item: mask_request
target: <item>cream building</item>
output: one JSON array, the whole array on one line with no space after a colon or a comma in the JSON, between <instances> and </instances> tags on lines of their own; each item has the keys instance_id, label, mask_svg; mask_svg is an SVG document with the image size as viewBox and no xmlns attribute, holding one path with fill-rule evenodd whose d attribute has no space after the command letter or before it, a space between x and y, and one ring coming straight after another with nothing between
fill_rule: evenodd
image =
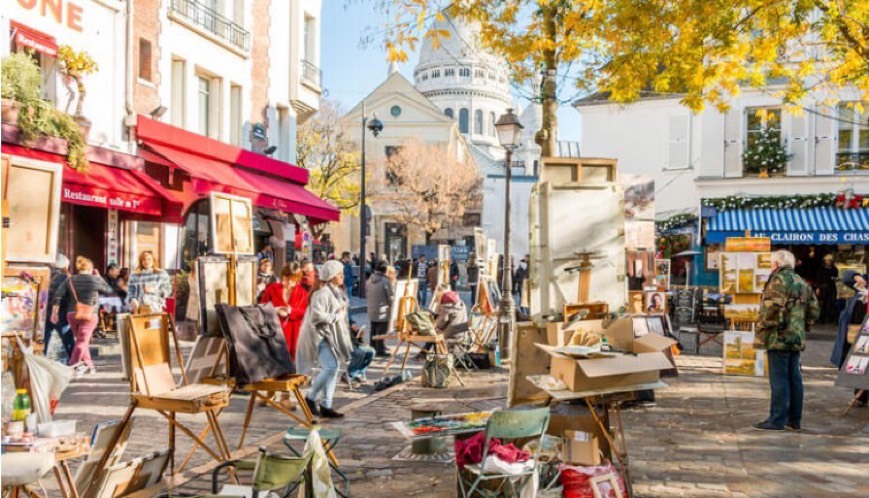
<instances>
[{"instance_id":1,"label":"cream building","mask_svg":"<svg viewBox=\"0 0 869 498\"><path fill-rule=\"evenodd\" d=\"M418 140L425 144L442 146L459 161L473 161L468 144L459 131L458 125L420 92L392 65L386 80L349 111L342 119L349 130L358 129L359 133L349 133L360 144L364 102L365 114L369 117L376 116L383 124L383 131L376 137L366 130L366 161L369 179L374 175L384 175L383 166L387 157L409 140ZM395 216L395 209L390 202L378 202L370 180L367 192L372 217L365 251L387 256L391 261L410 256L412 245L425 244L425 234L413 227L402 224ZM356 253L359 247L359 216L347 217L328 231L337 250L347 250ZM464 221L470 222L469 228L457 227L436 233L433 238L453 242L471 234L480 210L466 212Z\"/></svg>"}]
</instances>

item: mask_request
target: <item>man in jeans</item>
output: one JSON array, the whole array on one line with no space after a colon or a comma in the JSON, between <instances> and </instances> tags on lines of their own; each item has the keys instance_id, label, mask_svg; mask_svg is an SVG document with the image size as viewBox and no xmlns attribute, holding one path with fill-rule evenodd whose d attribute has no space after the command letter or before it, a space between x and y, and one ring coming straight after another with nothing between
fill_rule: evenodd
<instances>
[{"instance_id":1,"label":"man in jeans","mask_svg":"<svg viewBox=\"0 0 869 498\"><path fill-rule=\"evenodd\" d=\"M772 253L771 264L772 272L763 292L755 344L758 349L766 349L771 393L769 417L764 421L754 425L754 429L768 431L801 430L801 421L803 401L803 386L800 369L800 354L805 348L806 332L820 316L820 307L811 287L794 271L795 257L788 251L780 250Z\"/></svg>"}]
</instances>

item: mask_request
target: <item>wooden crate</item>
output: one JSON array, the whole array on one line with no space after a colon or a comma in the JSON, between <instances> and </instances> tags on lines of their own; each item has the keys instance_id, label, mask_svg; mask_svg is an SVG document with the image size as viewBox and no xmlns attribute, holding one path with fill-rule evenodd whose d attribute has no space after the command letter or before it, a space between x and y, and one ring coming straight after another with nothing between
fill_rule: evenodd
<instances>
[{"instance_id":1,"label":"wooden crate","mask_svg":"<svg viewBox=\"0 0 869 498\"><path fill-rule=\"evenodd\" d=\"M581 312L583 310L588 310L588 315L582 320L598 320L606 318L609 313L609 305L604 302L592 302L594 303L578 304L565 304L563 307L564 322L568 322L577 313Z\"/></svg>"}]
</instances>

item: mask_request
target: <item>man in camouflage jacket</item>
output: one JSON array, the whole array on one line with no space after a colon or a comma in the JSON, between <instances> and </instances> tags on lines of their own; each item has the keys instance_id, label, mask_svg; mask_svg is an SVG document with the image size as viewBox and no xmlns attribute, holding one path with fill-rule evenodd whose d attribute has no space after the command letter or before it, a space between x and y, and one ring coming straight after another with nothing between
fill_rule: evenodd
<instances>
[{"instance_id":1,"label":"man in camouflage jacket","mask_svg":"<svg viewBox=\"0 0 869 498\"><path fill-rule=\"evenodd\" d=\"M754 429L771 431L800 430L803 400L803 386L800 369L800 354L805 348L806 332L820 316L820 306L811 288L794 270L794 255L784 250L772 254L772 272L763 292L755 344L758 349L767 349L767 360L771 393L769 417L765 421L755 425Z\"/></svg>"}]
</instances>

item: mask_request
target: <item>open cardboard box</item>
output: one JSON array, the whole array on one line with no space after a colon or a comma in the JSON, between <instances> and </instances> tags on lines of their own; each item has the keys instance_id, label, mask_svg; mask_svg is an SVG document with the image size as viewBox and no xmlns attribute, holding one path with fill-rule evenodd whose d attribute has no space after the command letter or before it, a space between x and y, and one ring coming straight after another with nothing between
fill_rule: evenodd
<instances>
[{"instance_id":1,"label":"open cardboard box","mask_svg":"<svg viewBox=\"0 0 869 498\"><path fill-rule=\"evenodd\" d=\"M632 354L609 353L607 357L583 358L576 358L557 352L556 347L537 343L537 347L547 352L551 358L550 375L564 382L568 389L574 392L658 382L661 370L670 369L674 366L661 351Z\"/></svg>"},{"instance_id":2,"label":"open cardboard box","mask_svg":"<svg viewBox=\"0 0 869 498\"><path fill-rule=\"evenodd\" d=\"M610 345L617 349L635 353L662 352L666 350L678 342L653 332L646 332L642 337L635 337L634 317L628 317L613 321L603 332ZM645 319L645 315L635 317Z\"/></svg>"},{"instance_id":3,"label":"open cardboard box","mask_svg":"<svg viewBox=\"0 0 869 498\"><path fill-rule=\"evenodd\" d=\"M547 332L547 341L550 346L562 346L566 345L577 330L583 330L593 332L603 332L602 320L582 320L569 325L563 322L549 322L546 324Z\"/></svg>"},{"instance_id":4,"label":"open cardboard box","mask_svg":"<svg viewBox=\"0 0 869 498\"><path fill-rule=\"evenodd\" d=\"M563 439L569 430L587 432L597 439L600 451L605 459L611 459L611 450L608 442L601 428L595 421L588 407L583 405L558 404L552 408L549 424L546 433ZM598 417L605 420L606 414L603 410L596 408Z\"/></svg>"}]
</instances>

